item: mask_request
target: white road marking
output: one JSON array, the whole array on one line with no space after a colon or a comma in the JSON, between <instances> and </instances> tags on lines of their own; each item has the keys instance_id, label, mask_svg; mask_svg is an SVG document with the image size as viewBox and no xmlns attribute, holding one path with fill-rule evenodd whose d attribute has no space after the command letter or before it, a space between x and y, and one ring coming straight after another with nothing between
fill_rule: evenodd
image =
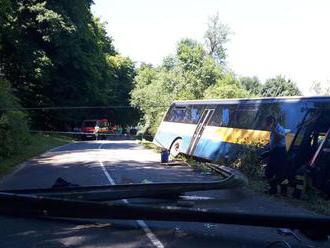
<instances>
[{"instance_id":1,"label":"white road marking","mask_svg":"<svg viewBox=\"0 0 330 248\"><path fill-rule=\"evenodd\" d=\"M100 158L99 161L99 162L101 166L102 170L107 178L111 185L115 185L115 184L114 180L113 180L108 172L105 167L102 161L101 160ZM101 149L101 148L103 144L102 144L97 148L100 149Z\"/></svg>"},{"instance_id":2,"label":"white road marking","mask_svg":"<svg viewBox=\"0 0 330 248\"><path fill-rule=\"evenodd\" d=\"M164 248L164 246L161 242L151 230L147 224L146 225L145 221L141 220L137 220L138 225L143 229L149 239L153 244L155 247L160 248Z\"/></svg>"},{"instance_id":3,"label":"white road marking","mask_svg":"<svg viewBox=\"0 0 330 248\"><path fill-rule=\"evenodd\" d=\"M164 248L164 246L161 242L151 230L147 224L142 220L136 220L138 225L142 228L146 235L152 243L156 248ZM116 184L114 180L112 178L109 173L106 169L101 159L99 159L99 163L101 166L102 170L107 178L109 182L111 185L115 185ZM105 143L101 143L98 147L100 150ZM124 204L125 203L129 203L127 199L123 199Z\"/></svg>"}]
</instances>

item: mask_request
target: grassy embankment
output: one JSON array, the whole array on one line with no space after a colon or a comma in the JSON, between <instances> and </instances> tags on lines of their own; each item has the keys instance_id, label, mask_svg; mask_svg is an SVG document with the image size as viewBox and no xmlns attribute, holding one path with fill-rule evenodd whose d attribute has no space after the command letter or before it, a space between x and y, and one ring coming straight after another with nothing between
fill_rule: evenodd
<instances>
[{"instance_id":1,"label":"grassy embankment","mask_svg":"<svg viewBox=\"0 0 330 248\"><path fill-rule=\"evenodd\" d=\"M11 156L0 161L0 176L4 176L10 172L19 164L28 159L43 153L55 147L63 145L72 141L70 138L63 136L57 136L42 134L32 134L29 139L29 143L24 146L15 154Z\"/></svg>"},{"instance_id":2,"label":"grassy embankment","mask_svg":"<svg viewBox=\"0 0 330 248\"><path fill-rule=\"evenodd\" d=\"M244 174L248 177L249 181L248 188L253 191L268 197L276 199L280 199L298 207L302 207L304 208L320 214L330 215L330 200L327 200L319 195L319 192L312 189L303 196L302 199L296 199L289 197L283 197L278 195L274 196L270 196L264 193L265 188L267 188L267 183L260 178L262 174L260 170L250 169L253 168L250 163L250 165L246 167L246 162L250 162L254 158L248 157L245 161L245 170L243 170ZM210 169L204 163L196 161L191 158L185 156L181 156L180 159L182 159L189 163L193 168L198 168L199 170L203 170L210 173ZM146 149L151 149L157 152L160 152L160 148L159 148L152 143L148 141L142 141L140 142ZM238 168L237 164L233 166Z\"/></svg>"},{"instance_id":3,"label":"grassy embankment","mask_svg":"<svg viewBox=\"0 0 330 248\"><path fill-rule=\"evenodd\" d=\"M279 195L273 196L271 196L264 194L264 190L267 186L265 181L262 180L257 178L253 178L249 177L249 188L253 190L254 191L267 196L268 197L276 199L280 199L289 203L295 206L300 207L307 209L316 213L328 215L330 215L330 201L321 196L321 193L316 190L312 189L311 189L303 195L302 199L297 199L290 197L284 197Z\"/></svg>"}]
</instances>

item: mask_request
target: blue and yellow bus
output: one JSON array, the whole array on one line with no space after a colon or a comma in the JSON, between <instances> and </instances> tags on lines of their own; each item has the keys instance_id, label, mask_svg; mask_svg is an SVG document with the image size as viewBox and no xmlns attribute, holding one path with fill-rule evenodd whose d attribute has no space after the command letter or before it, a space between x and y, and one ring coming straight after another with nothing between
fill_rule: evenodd
<instances>
[{"instance_id":1,"label":"blue and yellow bus","mask_svg":"<svg viewBox=\"0 0 330 248\"><path fill-rule=\"evenodd\" d=\"M217 100L206 100L176 101L172 103L158 129L154 139L155 144L169 150L172 155L175 156L181 153L212 161L217 161L223 158L228 158L237 153L237 149L244 145L253 143L266 144L269 142L269 131L265 129L265 118L269 115L273 115L277 120L286 130L287 150L289 148L299 128L305 122L307 122L311 115L316 111L321 109L325 110L330 109L330 97L281 97L279 98L239 99Z\"/></svg>"}]
</instances>

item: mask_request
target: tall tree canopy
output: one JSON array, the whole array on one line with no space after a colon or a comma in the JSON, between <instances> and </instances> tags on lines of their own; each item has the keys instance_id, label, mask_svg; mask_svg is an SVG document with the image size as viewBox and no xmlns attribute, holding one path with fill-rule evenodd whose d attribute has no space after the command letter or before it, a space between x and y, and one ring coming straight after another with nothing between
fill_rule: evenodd
<instances>
[{"instance_id":1,"label":"tall tree canopy","mask_svg":"<svg viewBox=\"0 0 330 248\"><path fill-rule=\"evenodd\" d=\"M240 78L240 82L243 87L246 91L248 91L251 96L260 96L261 94L262 85L259 80L256 76L252 77L242 77Z\"/></svg>"},{"instance_id":2,"label":"tall tree canopy","mask_svg":"<svg viewBox=\"0 0 330 248\"><path fill-rule=\"evenodd\" d=\"M290 79L288 80L281 76L277 76L277 77L269 79L268 79L262 87L260 92L261 96L266 97L288 96L298 96L302 95L301 91L299 89L294 82L293 83Z\"/></svg>"},{"instance_id":3,"label":"tall tree canopy","mask_svg":"<svg viewBox=\"0 0 330 248\"><path fill-rule=\"evenodd\" d=\"M225 45L229 40L230 30L228 26L221 22L218 12L217 14L209 18L208 25L208 27L206 31L204 36L206 44L206 48L208 52L218 63L223 64L225 63L225 58L226 60L227 53Z\"/></svg>"},{"instance_id":4,"label":"tall tree canopy","mask_svg":"<svg viewBox=\"0 0 330 248\"><path fill-rule=\"evenodd\" d=\"M246 98L250 96L249 92L245 89L243 88L241 84L235 77L236 76L231 73L227 73L227 74L217 80L216 84L213 85L206 89L204 93L204 98L207 99L218 99L237 98Z\"/></svg>"},{"instance_id":5,"label":"tall tree canopy","mask_svg":"<svg viewBox=\"0 0 330 248\"><path fill-rule=\"evenodd\" d=\"M155 67L148 65L142 65L138 70L135 79L134 87L131 93L131 102L133 106L139 107L143 114L142 123L147 131L151 133L155 133L165 111L173 100L219 98L217 99L234 98L284 96L301 95L301 92L293 82L280 76L267 80L265 84L262 84L257 77L238 77L225 66L226 58L226 50L225 46L229 39L230 31L229 27L221 22L218 14L209 19L208 27L204 36L205 40L205 45L201 44L196 41L189 39L183 39L178 43L175 55L164 58L162 65Z\"/></svg>"},{"instance_id":6,"label":"tall tree canopy","mask_svg":"<svg viewBox=\"0 0 330 248\"><path fill-rule=\"evenodd\" d=\"M147 131L154 134L165 111L173 100L184 99L200 99L206 97L219 98L229 98L246 96L247 94L233 74L226 72L220 64L208 53L203 45L193 40L185 39L178 43L175 56L165 58L162 65L155 67L148 65L141 66L137 72L134 88L131 93L132 98L131 102L134 106L138 106L143 114L143 123Z\"/></svg>"},{"instance_id":7,"label":"tall tree canopy","mask_svg":"<svg viewBox=\"0 0 330 248\"><path fill-rule=\"evenodd\" d=\"M63 106L81 106L110 105L121 103L127 103L134 75L134 63L128 59L120 57L115 50L111 39L106 33L104 25L99 19L93 17L90 8L92 0L15 0L9 1L3 0L6 4L1 6L7 10L0 15L2 20L0 36L0 66L4 78L10 81L15 91L14 91L24 107ZM77 119L77 115L60 112L43 114L40 111L32 117L35 125L48 127L52 125L59 126L70 120Z\"/></svg>"},{"instance_id":8,"label":"tall tree canopy","mask_svg":"<svg viewBox=\"0 0 330 248\"><path fill-rule=\"evenodd\" d=\"M0 78L0 161L4 158L9 156L16 152L20 149L22 145L28 142L28 137L27 127L26 114L19 110L9 111L6 109L11 108L19 108L20 106L17 98L12 95L11 91L10 86L8 81L2 80Z\"/></svg>"}]
</instances>

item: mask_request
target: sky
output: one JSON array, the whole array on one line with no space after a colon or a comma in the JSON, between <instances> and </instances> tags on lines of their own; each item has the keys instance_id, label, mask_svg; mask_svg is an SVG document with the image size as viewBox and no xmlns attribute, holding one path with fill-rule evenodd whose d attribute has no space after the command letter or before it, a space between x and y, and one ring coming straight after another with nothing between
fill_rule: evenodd
<instances>
[{"instance_id":1,"label":"sky","mask_svg":"<svg viewBox=\"0 0 330 248\"><path fill-rule=\"evenodd\" d=\"M296 82L298 86L306 95L310 94L310 87L313 81L330 82L330 0L162 0L95 0L92 9L93 13L107 23L106 27L109 35L113 38L115 46L118 52L125 56L129 56L133 61L151 63L158 66L164 57L175 53L177 42L184 38L192 38L203 43L209 17L218 13L221 21L229 26L232 33L227 46L228 55L227 60L228 67L240 76L258 76L262 82L277 75L282 75Z\"/></svg>"}]
</instances>

